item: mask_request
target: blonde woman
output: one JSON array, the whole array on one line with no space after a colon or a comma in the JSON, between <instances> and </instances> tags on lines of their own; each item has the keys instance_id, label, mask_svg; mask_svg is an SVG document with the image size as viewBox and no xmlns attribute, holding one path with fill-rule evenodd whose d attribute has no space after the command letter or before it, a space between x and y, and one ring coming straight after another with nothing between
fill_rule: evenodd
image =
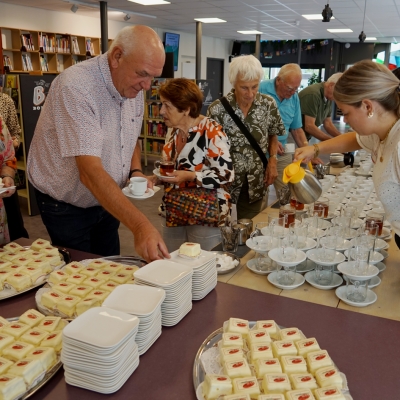
<instances>
[{"instance_id":1,"label":"blonde woman","mask_svg":"<svg viewBox=\"0 0 400 400\"><path fill-rule=\"evenodd\" d=\"M391 224L395 232L396 244L400 247L400 182L400 86L400 80L386 67L368 60L365 60L357 63L345 72L335 85L333 96L338 106L343 111L344 119L355 131L320 143L316 145L297 149L295 153L295 160L302 159L306 162L320 153L345 152L357 150L362 148L370 152L374 163L373 180L378 198L382 203L386 213L386 217Z\"/></svg>"}]
</instances>

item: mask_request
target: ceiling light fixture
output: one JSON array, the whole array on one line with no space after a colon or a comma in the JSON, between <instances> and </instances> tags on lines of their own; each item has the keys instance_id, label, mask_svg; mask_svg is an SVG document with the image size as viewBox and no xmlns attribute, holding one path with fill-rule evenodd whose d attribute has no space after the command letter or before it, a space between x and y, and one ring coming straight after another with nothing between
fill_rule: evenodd
<instances>
[{"instance_id":1,"label":"ceiling light fixture","mask_svg":"<svg viewBox=\"0 0 400 400\"><path fill-rule=\"evenodd\" d=\"M333 14L332 10L329 6L329 3L325 5L325 7L322 12L322 18L323 16L322 22L330 22L330 20L333 16Z\"/></svg>"},{"instance_id":2,"label":"ceiling light fixture","mask_svg":"<svg viewBox=\"0 0 400 400\"><path fill-rule=\"evenodd\" d=\"M354 32L350 29L346 28L341 28L339 29L328 29L326 30L330 32L331 33L351 33Z\"/></svg>"},{"instance_id":3,"label":"ceiling light fixture","mask_svg":"<svg viewBox=\"0 0 400 400\"><path fill-rule=\"evenodd\" d=\"M204 23L219 23L228 22L219 18L194 18L194 20Z\"/></svg>"},{"instance_id":4,"label":"ceiling light fixture","mask_svg":"<svg viewBox=\"0 0 400 400\"><path fill-rule=\"evenodd\" d=\"M366 34L364 32L365 15L366 11L366 4L367 0L365 0L364 13L363 23L363 27L361 32L359 36L358 36L360 44L361 43L363 43L366 39Z\"/></svg>"},{"instance_id":5,"label":"ceiling light fixture","mask_svg":"<svg viewBox=\"0 0 400 400\"><path fill-rule=\"evenodd\" d=\"M128 1L136 3L143 5L158 5L167 4L171 4L170 2L163 0L128 0Z\"/></svg>"},{"instance_id":6,"label":"ceiling light fixture","mask_svg":"<svg viewBox=\"0 0 400 400\"><path fill-rule=\"evenodd\" d=\"M124 17L124 21L126 21L130 20L131 16L128 14L127 13Z\"/></svg>"},{"instance_id":7,"label":"ceiling light fixture","mask_svg":"<svg viewBox=\"0 0 400 400\"><path fill-rule=\"evenodd\" d=\"M309 20L322 20L322 18L321 14L306 14L301 16ZM335 17L331 16L331 19L335 19Z\"/></svg>"},{"instance_id":8,"label":"ceiling light fixture","mask_svg":"<svg viewBox=\"0 0 400 400\"><path fill-rule=\"evenodd\" d=\"M262 32L255 30L250 30L248 31L237 31L238 33L245 34L262 34Z\"/></svg>"},{"instance_id":9,"label":"ceiling light fixture","mask_svg":"<svg viewBox=\"0 0 400 400\"><path fill-rule=\"evenodd\" d=\"M72 5L70 10L74 13L76 13L79 7L75 4Z\"/></svg>"},{"instance_id":10,"label":"ceiling light fixture","mask_svg":"<svg viewBox=\"0 0 400 400\"><path fill-rule=\"evenodd\" d=\"M378 39L375 37L366 37L366 39L364 40L369 41L375 41Z\"/></svg>"}]
</instances>

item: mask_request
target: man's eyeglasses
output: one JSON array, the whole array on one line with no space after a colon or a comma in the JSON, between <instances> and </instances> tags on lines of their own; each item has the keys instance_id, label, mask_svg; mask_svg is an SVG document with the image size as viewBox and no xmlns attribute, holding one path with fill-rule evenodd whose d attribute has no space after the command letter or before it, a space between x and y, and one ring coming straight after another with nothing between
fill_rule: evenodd
<instances>
[{"instance_id":1,"label":"man's eyeglasses","mask_svg":"<svg viewBox=\"0 0 400 400\"><path fill-rule=\"evenodd\" d=\"M298 91L298 87L294 88L289 86L284 83L283 83L287 91L292 92L296 92Z\"/></svg>"}]
</instances>

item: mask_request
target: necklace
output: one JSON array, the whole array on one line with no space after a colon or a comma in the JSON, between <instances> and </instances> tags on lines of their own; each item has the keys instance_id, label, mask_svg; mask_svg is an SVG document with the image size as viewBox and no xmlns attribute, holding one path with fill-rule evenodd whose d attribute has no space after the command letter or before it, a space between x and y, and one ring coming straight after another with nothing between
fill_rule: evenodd
<instances>
[{"instance_id":1,"label":"necklace","mask_svg":"<svg viewBox=\"0 0 400 400\"><path fill-rule=\"evenodd\" d=\"M383 144L383 148L381 149L380 162L382 163L384 159L383 157L383 153L386 145L386 142L390 132L399 119L396 119L391 126L387 132L384 139L381 141L379 146L380 148Z\"/></svg>"}]
</instances>

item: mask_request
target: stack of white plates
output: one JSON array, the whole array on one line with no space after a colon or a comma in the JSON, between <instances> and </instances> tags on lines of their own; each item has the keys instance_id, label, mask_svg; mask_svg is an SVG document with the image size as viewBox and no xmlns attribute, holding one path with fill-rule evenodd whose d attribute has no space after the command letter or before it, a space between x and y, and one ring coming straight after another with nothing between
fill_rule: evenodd
<instances>
[{"instance_id":1,"label":"stack of white plates","mask_svg":"<svg viewBox=\"0 0 400 400\"><path fill-rule=\"evenodd\" d=\"M191 259L179 255L179 250L178 250L171 253L171 261L184 265L192 267L193 271L192 284L192 300L201 300L214 289L217 283L216 254L203 250L202 249L199 257Z\"/></svg>"},{"instance_id":2,"label":"stack of white plates","mask_svg":"<svg viewBox=\"0 0 400 400\"><path fill-rule=\"evenodd\" d=\"M161 306L162 322L162 326L172 326L177 324L192 308L192 277L193 271L191 267L166 260L156 260L134 272L135 283L138 285L143 285L157 287L165 290L166 296Z\"/></svg>"},{"instance_id":3,"label":"stack of white plates","mask_svg":"<svg viewBox=\"0 0 400 400\"><path fill-rule=\"evenodd\" d=\"M107 297L102 306L137 316L140 321L135 340L137 344L139 355L144 354L158 338L161 334L161 305L165 297L165 290L154 287L127 284L116 287L112 293Z\"/></svg>"},{"instance_id":4,"label":"stack of white plates","mask_svg":"<svg viewBox=\"0 0 400 400\"><path fill-rule=\"evenodd\" d=\"M64 366L66 382L71 385L106 394L115 392L120 389L137 367L139 363L139 356L135 338L139 324L139 319L135 316L104 307L97 307L88 310L73 321L63 330L63 346L61 357Z\"/></svg>"}]
</instances>

